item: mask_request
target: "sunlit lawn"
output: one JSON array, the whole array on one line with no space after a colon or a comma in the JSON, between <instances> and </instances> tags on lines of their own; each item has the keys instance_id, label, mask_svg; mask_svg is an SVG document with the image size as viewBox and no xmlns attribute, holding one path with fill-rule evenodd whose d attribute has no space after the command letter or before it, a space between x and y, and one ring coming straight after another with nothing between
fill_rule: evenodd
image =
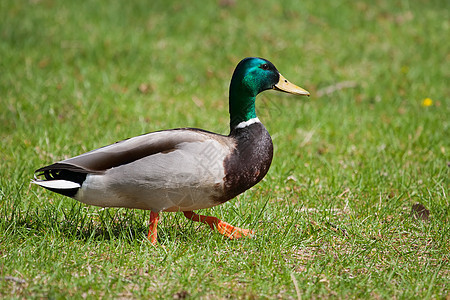
<instances>
[{"instance_id":1,"label":"sunlit lawn","mask_svg":"<svg viewBox=\"0 0 450 300\"><path fill-rule=\"evenodd\" d=\"M349 298L450 298L449 154L450 76L450 7L447 1L268 1L205 1L201 2L135 1L41 1L2 1L0 5L0 198L0 296L7 298L56 298L79 297L136 298ZM156 248L146 240L149 212L123 209L99 209L30 185L35 168L130 137L155 130L182 127L196 127L228 134L228 85L235 65L246 56L260 56L271 60L286 78L312 92L310 99L268 91L257 98L257 114L271 133L275 147L274 161L268 175L260 184L222 206L201 211L241 227L254 229L256 238L230 241L203 225L186 220L181 214L163 213ZM425 210L412 209L419 202Z\"/></svg>"}]
</instances>

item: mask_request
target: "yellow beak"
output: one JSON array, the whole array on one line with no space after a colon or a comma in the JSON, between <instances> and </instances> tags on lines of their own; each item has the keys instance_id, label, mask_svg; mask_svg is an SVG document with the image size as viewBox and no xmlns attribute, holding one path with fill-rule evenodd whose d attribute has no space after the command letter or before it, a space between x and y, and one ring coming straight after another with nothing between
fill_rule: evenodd
<instances>
[{"instance_id":1,"label":"yellow beak","mask_svg":"<svg viewBox=\"0 0 450 300\"><path fill-rule=\"evenodd\" d=\"M273 87L273 89L293 94L298 95L303 95L310 96L310 93L304 89L295 85L295 84L289 82L285 77L280 74L279 82Z\"/></svg>"}]
</instances>

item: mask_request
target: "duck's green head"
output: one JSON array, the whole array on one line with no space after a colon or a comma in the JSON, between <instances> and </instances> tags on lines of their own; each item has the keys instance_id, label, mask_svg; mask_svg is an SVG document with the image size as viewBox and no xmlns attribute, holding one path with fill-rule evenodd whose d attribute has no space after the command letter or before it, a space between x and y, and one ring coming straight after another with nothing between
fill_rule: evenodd
<instances>
[{"instance_id":1,"label":"duck's green head","mask_svg":"<svg viewBox=\"0 0 450 300\"><path fill-rule=\"evenodd\" d=\"M276 68L270 61L260 58L250 57L242 60L237 66L233 74L230 86L230 100L229 98L230 123L231 129L235 128L238 124L256 117L255 106L255 97L264 90L272 89L298 95L305 95L309 96L309 92L291 83L282 76Z\"/></svg>"}]
</instances>

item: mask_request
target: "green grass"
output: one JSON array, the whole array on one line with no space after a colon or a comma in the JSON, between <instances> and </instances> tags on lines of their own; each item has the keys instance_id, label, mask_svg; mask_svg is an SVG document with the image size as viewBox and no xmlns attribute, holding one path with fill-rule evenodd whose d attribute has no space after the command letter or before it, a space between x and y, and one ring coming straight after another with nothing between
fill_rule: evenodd
<instances>
[{"instance_id":1,"label":"green grass","mask_svg":"<svg viewBox=\"0 0 450 300\"><path fill-rule=\"evenodd\" d=\"M450 274L449 134L450 22L448 1L298 1L206 1L195 3L156 1L7 1L0 2L0 240L0 296L6 298L113 298L333 298L449 298ZM312 92L310 99L267 91L257 99L257 113L272 135L276 153L269 173L261 183L228 203L200 212L219 217L235 225L256 230L256 238L232 241L178 214L164 213L159 227L159 245L155 248L146 239L149 211L89 207L29 184L36 168L132 136L155 130L189 126L228 134L227 90L233 69L241 58L256 55L271 60L286 78ZM429 220L417 220L410 215L414 203L422 203L430 212ZM422 106L425 97L433 100L432 106ZM350 87L333 90L344 82L350 82Z\"/></svg>"}]
</instances>

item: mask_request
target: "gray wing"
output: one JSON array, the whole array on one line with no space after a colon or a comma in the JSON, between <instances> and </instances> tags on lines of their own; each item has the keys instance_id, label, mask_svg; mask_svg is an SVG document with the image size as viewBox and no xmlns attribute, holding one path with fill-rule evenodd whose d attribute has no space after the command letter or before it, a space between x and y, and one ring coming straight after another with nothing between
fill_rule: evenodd
<instances>
[{"instance_id":1,"label":"gray wing","mask_svg":"<svg viewBox=\"0 0 450 300\"><path fill-rule=\"evenodd\" d=\"M223 190L224 167L223 162L235 147L234 140L228 137L200 130L187 128L155 132L124 140L39 169L37 176L45 176L44 180L36 178L33 182L55 192L72 197L84 203L104 207L122 207L148 209L158 212L164 210L169 211L192 210L209 207L219 204L216 200L222 196Z\"/></svg>"},{"instance_id":2,"label":"gray wing","mask_svg":"<svg viewBox=\"0 0 450 300\"><path fill-rule=\"evenodd\" d=\"M143 158L149 156L159 153L167 153L176 150L179 145L183 143L202 142L213 136L220 140L226 137L200 130L188 128L183 129L177 129L153 132L121 141L115 143L50 165L40 168L35 172L41 172L58 169L68 170L81 173L96 174L100 174L109 169L130 163Z\"/></svg>"}]
</instances>

